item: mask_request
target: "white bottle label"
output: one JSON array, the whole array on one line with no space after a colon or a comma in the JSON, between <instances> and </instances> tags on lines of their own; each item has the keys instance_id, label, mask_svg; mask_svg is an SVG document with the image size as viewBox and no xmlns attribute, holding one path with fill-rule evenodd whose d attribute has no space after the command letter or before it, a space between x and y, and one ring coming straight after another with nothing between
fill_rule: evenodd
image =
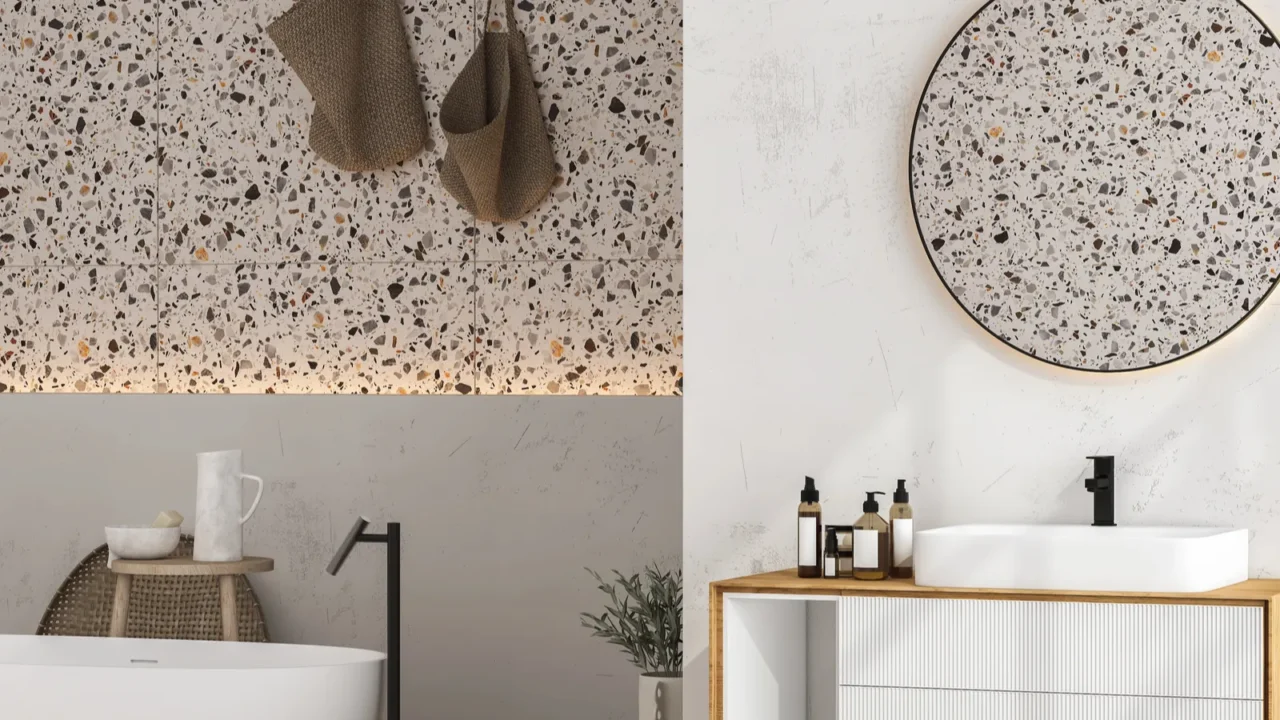
<instances>
[{"instance_id":1,"label":"white bottle label","mask_svg":"<svg viewBox=\"0 0 1280 720\"><path fill-rule=\"evenodd\" d=\"M893 567L911 567L913 563L913 519L897 519L892 521L893 543Z\"/></svg>"},{"instance_id":2,"label":"white bottle label","mask_svg":"<svg viewBox=\"0 0 1280 720\"><path fill-rule=\"evenodd\" d=\"M853 541L854 548L854 568L859 569L874 569L879 567L879 544L881 533L874 530L855 529Z\"/></svg>"},{"instance_id":3,"label":"white bottle label","mask_svg":"<svg viewBox=\"0 0 1280 720\"><path fill-rule=\"evenodd\" d=\"M819 565L817 542L818 531L817 527L818 519L814 517L800 517L798 525L798 562L800 566L815 566Z\"/></svg>"},{"instance_id":4,"label":"white bottle label","mask_svg":"<svg viewBox=\"0 0 1280 720\"><path fill-rule=\"evenodd\" d=\"M836 563L836 557L826 557L825 560L824 573L824 577L829 578L834 578L837 576Z\"/></svg>"}]
</instances>

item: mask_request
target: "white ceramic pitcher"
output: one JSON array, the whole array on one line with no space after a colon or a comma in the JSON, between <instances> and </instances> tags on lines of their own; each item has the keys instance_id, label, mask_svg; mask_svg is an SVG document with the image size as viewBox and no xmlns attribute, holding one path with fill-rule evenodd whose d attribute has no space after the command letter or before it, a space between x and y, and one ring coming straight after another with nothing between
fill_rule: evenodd
<instances>
[{"instance_id":1,"label":"white ceramic pitcher","mask_svg":"<svg viewBox=\"0 0 1280 720\"><path fill-rule=\"evenodd\" d=\"M193 560L205 562L235 562L243 559L243 543L242 526L255 512L263 493L263 479L243 472L242 450L197 453L196 523L194 539ZM257 493L248 511L242 515L242 479L254 480L257 484Z\"/></svg>"}]
</instances>

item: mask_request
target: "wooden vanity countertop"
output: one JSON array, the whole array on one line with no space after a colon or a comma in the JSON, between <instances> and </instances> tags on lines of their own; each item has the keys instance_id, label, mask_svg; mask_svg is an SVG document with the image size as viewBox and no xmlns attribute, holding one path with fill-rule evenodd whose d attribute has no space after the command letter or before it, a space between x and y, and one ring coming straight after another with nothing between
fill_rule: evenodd
<instances>
[{"instance_id":1,"label":"wooden vanity countertop","mask_svg":"<svg viewBox=\"0 0 1280 720\"><path fill-rule=\"evenodd\" d=\"M1184 605L1220 605L1261 607L1264 638L1265 676L1264 714L1265 720L1280 720L1280 664L1275 658L1280 657L1280 579L1255 579L1204 593L1140 593L1130 592L918 587L912 579L889 579L882 581L860 581L852 579L800 579L795 568L784 570L725 580L711 583L709 601L709 669L710 673L709 716L712 720L724 720L724 615L726 595L745 594L796 596L865 596L1108 603L1130 603Z\"/></svg>"},{"instance_id":2,"label":"wooden vanity countertop","mask_svg":"<svg viewBox=\"0 0 1280 720\"><path fill-rule=\"evenodd\" d=\"M712 597L725 593L820 595L930 597L1086 601L1175 603L1180 604L1267 604L1280 598L1280 579L1254 579L1212 591L1199 593L1142 593L1134 592L955 588L920 587L911 579L889 579L882 581L862 581L850 579L798 578L796 569L783 570L710 583Z\"/></svg>"}]
</instances>

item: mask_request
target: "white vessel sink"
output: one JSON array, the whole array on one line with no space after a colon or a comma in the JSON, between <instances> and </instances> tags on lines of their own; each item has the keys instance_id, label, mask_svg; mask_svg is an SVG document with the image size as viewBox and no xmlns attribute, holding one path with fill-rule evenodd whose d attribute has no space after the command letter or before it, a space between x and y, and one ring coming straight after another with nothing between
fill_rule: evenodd
<instances>
[{"instance_id":1,"label":"white vessel sink","mask_svg":"<svg viewBox=\"0 0 1280 720\"><path fill-rule=\"evenodd\" d=\"M962 525L917 532L914 541L914 564L917 585L938 587L1141 592L1204 592L1248 580L1248 531L1221 528L1107 527L1052 525Z\"/></svg>"}]
</instances>

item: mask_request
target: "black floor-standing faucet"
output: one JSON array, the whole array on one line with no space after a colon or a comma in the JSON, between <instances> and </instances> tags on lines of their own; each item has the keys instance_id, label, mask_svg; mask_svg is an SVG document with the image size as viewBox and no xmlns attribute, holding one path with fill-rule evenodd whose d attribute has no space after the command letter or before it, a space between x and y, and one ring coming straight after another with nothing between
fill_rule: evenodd
<instances>
[{"instance_id":1,"label":"black floor-standing faucet","mask_svg":"<svg viewBox=\"0 0 1280 720\"><path fill-rule=\"evenodd\" d=\"M1094 517L1093 526L1115 526L1114 517L1114 456L1090 456L1087 458L1094 461L1094 476L1086 479L1085 484L1087 490L1093 494L1094 506Z\"/></svg>"},{"instance_id":2,"label":"black floor-standing faucet","mask_svg":"<svg viewBox=\"0 0 1280 720\"><path fill-rule=\"evenodd\" d=\"M400 553L401 549L400 522L388 522L385 534L374 534L363 532L370 522L365 518L360 516L338 550L327 569L328 574L335 576L354 547L358 542L387 544L387 720L400 720L400 621L401 617L400 596Z\"/></svg>"}]
</instances>

